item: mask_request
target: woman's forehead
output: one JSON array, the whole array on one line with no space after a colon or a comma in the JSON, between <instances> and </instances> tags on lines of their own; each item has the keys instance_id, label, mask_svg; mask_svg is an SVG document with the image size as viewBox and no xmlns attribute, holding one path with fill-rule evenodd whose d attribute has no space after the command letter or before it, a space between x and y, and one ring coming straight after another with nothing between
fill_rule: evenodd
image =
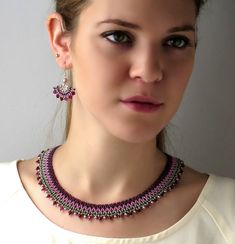
<instances>
[{"instance_id":1,"label":"woman's forehead","mask_svg":"<svg viewBox=\"0 0 235 244\"><path fill-rule=\"evenodd\" d=\"M144 29L150 29L152 28L161 30L162 29L169 29L173 26L194 26L196 21L195 4L193 0L93 0L89 7L82 13L80 17L80 21L85 23L86 27L90 25L96 28L107 25L124 22L121 24L124 28L126 22L126 27L130 27L137 30Z\"/></svg>"},{"instance_id":2,"label":"woman's forehead","mask_svg":"<svg viewBox=\"0 0 235 244\"><path fill-rule=\"evenodd\" d=\"M103 21L105 19L116 19L131 20L135 22L144 22L155 23L161 20L170 21L174 21L193 22L196 17L195 10L196 6L193 0L93 0L89 6L84 12L84 16L85 16L91 20Z\"/></svg>"}]
</instances>

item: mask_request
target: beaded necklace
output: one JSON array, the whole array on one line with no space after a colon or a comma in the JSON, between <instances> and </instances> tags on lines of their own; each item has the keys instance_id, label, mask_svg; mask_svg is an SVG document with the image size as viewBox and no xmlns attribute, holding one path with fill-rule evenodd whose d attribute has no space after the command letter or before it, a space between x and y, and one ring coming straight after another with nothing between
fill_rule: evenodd
<instances>
[{"instance_id":1,"label":"beaded necklace","mask_svg":"<svg viewBox=\"0 0 235 244\"><path fill-rule=\"evenodd\" d=\"M41 190L46 193L46 197L50 199L55 206L59 207L61 211L64 211L71 215L90 220L94 219L101 220L105 220L119 218L132 215L140 212L149 207L177 185L183 172L184 164L182 160L171 156L166 153L167 161L165 167L160 175L151 186L147 188L144 192L126 200L109 204L94 204L86 202L74 197L64 189L59 183L55 175L52 162L54 152L59 146L43 151L38 155L36 172L38 183L41 187Z\"/></svg>"}]
</instances>

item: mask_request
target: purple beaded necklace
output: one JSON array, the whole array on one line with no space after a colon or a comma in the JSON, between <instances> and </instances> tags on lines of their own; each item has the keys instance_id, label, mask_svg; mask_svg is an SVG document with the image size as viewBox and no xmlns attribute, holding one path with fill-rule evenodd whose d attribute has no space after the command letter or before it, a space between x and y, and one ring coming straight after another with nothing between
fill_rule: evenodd
<instances>
[{"instance_id":1,"label":"purple beaded necklace","mask_svg":"<svg viewBox=\"0 0 235 244\"><path fill-rule=\"evenodd\" d=\"M183 172L184 164L182 160L171 156L165 153L167 157L167 162L165 167L161 174L149 188L136 196L126 200L109 204L96 204L88 203L74 197L69 193L65 191L58 181L55 175L52 162L54 152L59 146L41 152L38 156L36 172L38 183L49 199L53 201L53 205L58 206L61 211L66 211L70 215L74 215L86 219L93 220L91 219L104 220L113 219L132 215L136 213L140 212L159 200L163 195L174 188L179 181Z\"/></svg>"}]
</instances>

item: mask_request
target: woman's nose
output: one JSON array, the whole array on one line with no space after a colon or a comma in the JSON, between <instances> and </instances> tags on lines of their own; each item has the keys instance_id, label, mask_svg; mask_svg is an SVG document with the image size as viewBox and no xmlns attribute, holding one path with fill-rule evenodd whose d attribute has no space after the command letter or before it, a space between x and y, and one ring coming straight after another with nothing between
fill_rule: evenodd
<instances>
[{"instance_id":1,"label":"woman's nose","mask_svg":"<svg viewBox=\"0 0 235 244\"><path fill-rule=\"evenodd\" d=\"M158 82L162 80L163 78L163 71L161 55L152 49L150 49L143 51L143 50L138 53L140 54L133 57L132 65L130 69L130 77L135 80L136 79L141 80L146 83L154 82Z\"/></svg>"}]
</instances>

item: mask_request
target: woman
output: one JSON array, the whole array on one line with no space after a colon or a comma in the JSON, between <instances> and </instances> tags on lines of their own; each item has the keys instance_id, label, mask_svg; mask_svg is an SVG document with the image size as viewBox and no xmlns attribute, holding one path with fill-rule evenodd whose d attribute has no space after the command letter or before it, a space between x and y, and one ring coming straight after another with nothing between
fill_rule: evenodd
<instances>
[{"instance_id":1,"label":"woman","mask_svg":"<svg viewBox=\"0 0 235 244\"><path fill-rule=\"evenodd\" d=\"M235 181L227 178L199 172L185 165L183 161L164 152L164 129L178 109L193 69L197 42L195 24L204 1L172 0L90 0L64 0L56 2L56 12L49 16L47 22L50 44L58 65L65 70L65 78L62 84L53 88L56 97L69 103L71 111L67 119L67 136L64 144L41 152L37 157L29 160L16 160L1 166L1 182L8 186L3 188L0 200L1 208L1 243L44 243L185 243L235 243L235 212L233 208L235 201Z\"/></svg>"}]
</instances>

